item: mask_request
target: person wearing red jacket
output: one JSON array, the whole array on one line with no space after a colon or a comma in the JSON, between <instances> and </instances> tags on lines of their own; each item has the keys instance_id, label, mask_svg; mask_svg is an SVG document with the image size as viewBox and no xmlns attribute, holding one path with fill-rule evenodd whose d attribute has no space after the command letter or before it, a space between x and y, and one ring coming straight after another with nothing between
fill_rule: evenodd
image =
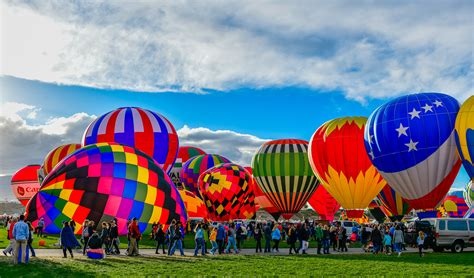
<instances>
[{"instance_id":1,"label":"person wearing red jacket","mask_svg":"<svg viewBox=\"0 0 474 278\"><path fill-rule=\"evenodd\" d=\"M7 239L11 241L10 242L8 246L3 252L4 255L7 256L7 254L12 254L13 251L15 247L16 242L14 237L13 234L13 229L18 219L14 218L11 220L10 220L7 226L8 232Z\"/></svg>"},{"instance_id":2,"label":"person wearing red jacket","mask_svg":"<svg viewBox=\"0 0 474 278\"><path fill-rule=\"evenodd\" d=\"M137 256L139 255L137 243L141 236L141 234L138 227L137 220L136 218L133 218L128 228L128 235L130 242L130 244L128 250L128 256Z\"/></svg>"}]
</instances>

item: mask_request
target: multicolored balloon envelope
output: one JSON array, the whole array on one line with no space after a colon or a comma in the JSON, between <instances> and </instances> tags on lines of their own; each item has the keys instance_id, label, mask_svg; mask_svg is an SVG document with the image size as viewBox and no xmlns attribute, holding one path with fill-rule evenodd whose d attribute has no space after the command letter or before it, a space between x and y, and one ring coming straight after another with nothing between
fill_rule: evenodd
<instances>
[{"instance_id":1,"label":"multicolored balloon envelope","mask_svg":"<svg viewBox=\"0 0 474 278\"><path fill-rule=\"evenodd\" d=\"M379 224L385 222L386 218L386 214L385 214L383 209L382 208L382 204L377 200L375 199L369 204L368 209L371 214Z\"/></svg>"},{"instance_id":2,"label":"multicolored balloon envelope","mask_svg":"<svg viewBox=\"0 0 474 278\"><path fill-rule=\"evenodd\" d=\"M207 208L202 200L193 193L187 190L183 189L178 189L178 190L183 201L187 212L188 219L195 218L199 218L208 219L208 213Z\"/></svg>"},{"instance_id":3,"label":"multicolored balloon envelope","mask_svg":"<svg viewBox=\"0 0 474 278\"><path fill-rule=\"evenodd\" d=\"M83 222L87 219L92 220L97 224L116 218L120 235L127 234L127 220L137 217L140 232L150 231L152 223L157 222L167 225L174 219L184 222L187 220L185 207L178 191L165 172L151 157L136 149L114 143L101 143L86 146L70 155L60 162L42 183L42 187L29 203L27 207L27 219L36 227L38 219L43 218L45 222L45 232L54 234L60 232L63 221L74 220L77 224L75 233L81 232Z\"/></svg>"},{"instance_id":4,"label":"multicolored balloon envelope","mask_svg":"<svg viewBox=\"0 0 474 278\"><path fill-rule=\"evenodd\" d=\"M365 131L365 147L373 163L390 186L398 193L409 202L414 209L423 209L430 210L437 207L449 190L460 168L461 163L456 150L454 126L459 107L457 100L450 96L438 93L421 93L399 97L386 103L375 110L369 118Z\"/></svg>"},{"instance_id":5,"label":"multicolored balloon envelope","mask_svg":"<svg viewBox=\"0 0 474 278\"><path fill-rule=\"evenodd\" d=\"M405 215L409 213L412 209L408 202L404 199L393 189L387 184L380 192L377 196L378 200L380 200L382 204L390 213L389 218L393 221L401 221Z\"/></svg>"},{"instance_id":6,"label":"multicolored balloon envelope","mask_svg":"<svg viewBox=\"0 0 474 278\"><path fill-rule=\"evenodd\" d=\"M176 159L179 145L178 138L176 131L172 124L163 116L149 110L133 107L123 107L105 114L96 119L89 125L84 134L83 141L84 146L97 143L108 142L113 142L135 148L152 157L164 169L166 173L170 172Z\"/></svg>"},{"instance_id":7,"label":"multicolored balloon envelope","mask_svg":"<svg viewBox=\"0 0 474 278\"><path fill-rule=\"evenodd\" d=\"M24 206L26 206L29 200L36 194L40 187L40 184L38 180L38 170L40 169L40 165L29 165L24 167L19 170L12 176L11 183L12 192L20 202Z\"/></svg>"},{"instance_id":8,"label":"multicolored balloon envelope","mask_svg":"<svg viewBox=\"0 0 474 278\"><path fill-rule=\"evenodd\" d=\"M462 163L468 174L473 181L474 179L474 96L470 96L462 105L456 118L455 127L455 137L457 146Z\"/></svg>"},{"instance_id":9,"label":"multicolored balloon envelope","mask_svg":"<svg viewBox=\"0 0 474 278\"><path fill-rule=\"evenodd\" d=\"M253 171L251 167L244 167L249 173L251 175L252 179L252 184L251 189L252 187L255 198L255 202L256 210L260 209L261 208L268 212L277 222L281 214L279 211L270 201L262 191L255 180L253 176Z\"/></svg>"},{"instance_id":10,"label":"multicolored balloon envelope","mask_svg":"<svg viewBox=\"0 0 474 278\"><path fill-rule=\"evenodd\" d=\"M463 193L464 194L464 198L467 205L471 207L474 206L474 181L471 180L467 185L466 188Z\"/></svg>"},{"instance_id":11,"label":"multicolored balloon envelope","mask_svg":"<svg viewBox=\"0 0 474 278\"><path fill-rule=\"evenodd\" d=\"M444 208L449 217L461 218L465 215L469 208L464 199L463 192L463 190L454 190L449 192L447 196L444 199L442 205Z\"/></svg>"},{"instance_id":12,"label":"multicolored balloon envelope","mask_svg":"<svg viewBox=\"0 0 474 278\"><path fill-rule=\"evenodd\" d=\"M308 160L308 142L303 140L291 139L281 139L267 142L263 144L254 156L252 162L253 175L259 187L270 201L285 218L291 218L291 215L299 211L306 203L315 191L319 184L319 182L310 167Z\"/></svg>"},{"instance_id":13,"label":"multicolored balloon envelope","mask_svg":"<svg viewBox=\"0 0 474 278\"><path fill-rule=\"evenodd\" d=\"M338 202L331 196L323 186L319 186L311 197L308 202L311 206L318 214L321 218L321 220L325 220L334 221L334 214L339 210L340 206Z\"/></svg>"},{"instance_id":14,"label":"multicolored balloon envelope","mask_svg":"<svg viewBox=\"0 0 474 278\"><path fill-rule=\"evenodd\" d=\"M367 118L363 117L345 117L328 121L318 128L311 138L309 150L309 157L312 169L321 181L326 190L332 195L345 210L349 218L359 218L363 216L364 210L386 184L384 180L371 163L367 154L364 148L364 129Z\"/></svg>"},{"instance_id":15,"label":"multicolored balloon envelope","mask_svg":"<svg viewBox=\"0 0 474 278\"><path fill-rule=\"evenodd\" d=\"M201 196L199 189L198 180L199 176L207 170L217 165L224 163L230 163L230 160L222 156L214 154L208 154L196 156L188 160L183 166L181 170L180 177L181 181L184 185L186 189L194 193L198 196Z\"/></svg>"},{"instance_id":16,"label":"multicolored balloon envelope","mask_svg":"<svg viewBox=\"0 0 474 278\"><path fill-rule=\"evenodd\" d=\"M45 176L50 173L55 166L63 159L70 154L79 149L82 148L82 144L65 144L67 145L62 145L54 149L48 153L44 160L42 168L43 168L43 172Z\"/></svg>"},{"instance_id":17,"label":"multicolored balloon envelope","mask_svg":"<svg viewBox=\"0 0 474 278\"><path fill-rule=\"evenodd\" d=\"M206 154L204 151L199 148L190 146L181 146L183 147L179 147L178 154L176 161L171 171L170 176L172 180L175 184L177 187L181 187L182 185L180 177L180 174L183 164L191 158L195 157L196 156Z\"/></svg>"},{"instance_id":18,"label":"multicolored balloon envelope","mask_svg":"<svg viewBox=\"0 0 474 278\"><path fill-rule=\"evenodd\" d=\"M255 207L253 194L251 194L251 175L242 167L232 163L226 163L214 167L204 172L199 178L198 184L201 193L208 210L210 218L215 221L227 221L233 219L252 219L255 215Z\"/></svg>"}]
</instances>

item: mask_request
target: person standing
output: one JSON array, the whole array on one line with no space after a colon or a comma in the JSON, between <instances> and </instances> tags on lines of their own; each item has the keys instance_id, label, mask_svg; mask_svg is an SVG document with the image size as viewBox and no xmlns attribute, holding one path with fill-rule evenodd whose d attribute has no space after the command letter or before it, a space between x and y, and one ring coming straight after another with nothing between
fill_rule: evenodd
<instances>
[{"instance_id":1,"label":"person standing","mask_svg":"<svg viewBox=\"0 0 474 278\"><path fill-rule=\"evenodd\" d=\"M165 247L165 234L163 230L163 226L162 224L158 224L158 226L157 230L155 234L155 239L157 243L156 247L155 254L159 254L159 249L161 245L162 249L163 254L166 254Z\"/></svg>"},{"instance_id":2,"label":"person standing","mask_svg":"<svg viewBox=\"0 0 474 278\"><path fill-rule=\"evenodd\" d=\"M168 250L167 254L170 255L171 249L174 244L175 233L176 227L176 221L174 218L171 222L170 226L168 227L166 235L168 238Z\"/></svg>"},{"instance_id":3,"label":"person standing","mask_svg":"<svg viewBox=\"0 0 474 278\"><path fill-rule=\"evenodd\" d=\"M331 254L329 253L330 243L330 236L329 227L326 225L325 225L322 232L323 232L322 243L323 241L323 254Z\"/></svg>"},{"instance_id":4,"label":"person standing","mask_svg":"<svg viewBox=\"0 0 474 278\"><path fill-rule=\"evenodd\" d=\"M137 240L140 238L141 234L139 230L137 222L137 218L134 217L131 222L129 226L128 232L128 236L130 240L130 244L127 253L128 251L128 256L138 256L139 252L137 244Z\"/></svg>"},{"instance_id":5,"label":"person standing","mask_svg":"<svg viewBox=\"0 0 474 278\"><path fill-rule=\"evenodd\" d=\"M322 244L323 236L323 232L320 224L318 224L314 230L314 237L317 243L317 254L321 254Z\"/></svg>"},{"instance_id":6,"label":"person standing","mask_svg":"<svg viewBox=\"0 0 474 278\"><path fill-rule=\"evenodd\" d=\"M383 239L383 243L386 255L391 255L391 249L392 241L392 237L391 237L389 232L386 232Z\"/></svg>"},{"instance_id":7,"label":"person standing","mask_svg":"<svg viewBox=\"0 0 474 278\"><path fill-rule=\"evenodd\" d=\"M291 225L288 231L288 235L287 242L290 246L289 250L289 254L293 254L292 252L294 249L294 251L297 255L298 251L295 246L297 239L297 233L296 229L294 225Z\"/></svg>"},{"instance_id":8,"label":"person standing","mask_svg":"<svg viewBox=\"0 0 474 278\"><path fill-rule=\"evenodd\" d=\"M43 237L44 220L44 219L45 218L41 217L38 222L36 230L37 236L38 237Z\"/></svg>"},{"instance_id":9,"label":"person standing","mask_svg":"<svg viewBox=\"0 0 474 278\"><path fill-rule=\"evenodd\" d=\"M120 254L119 243L119 238L118 227L116 224L115 220L112 220L110 223L110 234L109 236L111 241L111 245L113 248L111 247L111 253L116 254Z\"/></svg>"},{"instance_id":10,"label":"person standing","mask_svg":"<svg viewBox=\"0 0 474 278\"><path fill-rule=\"evenodd\" d=\"M225 229L221 223L219 223L217 231L216 239L218 246L219 254L223 254L222 253L224 249L224 245L226 234Z\"/></svg>"},{"instance_id":11,"label":"person standing","mask_svg":"<svg viewBox=\"0 0 474 278\"><path fill-rule=\"evenodd\" d=\"M424 246L425 235L423 231L419 231L419 234L417 238L417 243L419 251L419 256L422 257L424 256L423 250Z\"/></svg>"},{"instance_id":12,"label":"person standing","mask_svg":"<svg viewBox=\"0 0 474 278\"><path fill-rule=\"evenodd\" d=\"M9 244L3 251L3 253L6 257L7 255L8 254L12 254L14 250L15 246L15 240L12 233L13 233L13 229L15 224L16 224L16 218L13 218L9 220L6 228L8 232L7 235L7 239L9 240Z\"/></svg>"},{"instance_id":13,"label":"person standing","mask_svg":"<svg viewBox=\"0 0 474 278\"><path fill-rule=\"evenodd\" d=\"M381 251L382 243L382 234L376 225L373 230L371 235L371 239L373 246L373 250L375 254L378 254L379 251Z\"/></svg>"},{"instance_id":14,"label":"person standing","mask_svg":"<svg viewBox=\"0 0 474 278\"><path fill-rule=\"evenodd\" d=\"M274 243L272 250L273 251L279 252L279 244L281 237L281 233L277 225L275 225L272 232L272 239Z\"/></svg>"},{"instance_id":15,"label":"person standing","mask_svg":"<svg viewBox=\"0 0 474 278\"><path fill-rule=\"evenodd\" d=\"M399 225L397 225L394 231L393 236L394 249L398 254L398 256L401 256L402 252L402 245L404 241L403 231L401 230Z\"/></svg>"},{"instance_id":16,"label":"person standing","mask_svg":"<svg viewBox=\"0 0 474 278\"><path fill-rule=\"evenodd\" d=\"M203 257L204 256L206 255L205 253L204 232L202 228L202 224L200 223L198 223L194 231L195 233L195 245L194 256L197 256L199 249L201 249L201 253Z\"/></svg>"},{"instance_id":17,"label":"person standing","mask_svg":"<svg viewBox=\"0 0 474 278\"><path fill-rule=\"evenodd\" d=\"M367 244L370 236L370 232L368 232L366 227L367 226L363 225L361 231L361 240L362 248L366 253L367 251Z\"/></svg>"},{"instance_id":18,"label":"person standing","mask_svg":"<svg viewBox=\"0 0 474 278\"><path fill-rule=\"evenodd\" d=\"M236 241L238 250L241 250L241 244L243 240L243 228L242 230L243 224L241 224L237 226L236 231Z\"/></svg>"},{"instance_id":19,"label":"person standing","mask_svg":"<svg viewBox=\"0 0 474 278\"><path fill-rule=\"evenodd\" d=\"M104 221L101 225L102 227L101 236L102 245L105 246L105 252L108 256L110 253L110 238L109 227L108 223Z\"/></svg>"},{"instance_id":20,"label":"person standing","mask_svg":"<svg viewBox=\"0 0 474 278\"><path fill-rule=\"evenodd\" d=\"M333 251L337 251L337 243L338 245L337 238L337 230L335 226L331 226L329 231L330 233L330 240L333 250Z\"/></svg>"},{"instance_id":21,"label":"person standing","mask_svg":"<svg viewBox=\"0 0 474 278\"><path fill-rule=\"evenodd\" d=\"M85 256L88 245L89 240L93 233L93 225L94 223L95 222L86 220L83 225L83 226L82 236L84 241L83 252L83 256L84 254Z\"/></svg>"},{"instance_id":22,"label":"person standing","mask_svg":"<svg viewBox=\"0 0 474 278\"><path fill-rule=\"evenodd\" d=\"M33 257L37 257L35 255L35 251L32 246L33 239L33 235L34 229L31 223L32 222L27 222L27 224L29 228L29 237L27 243L27 250L28 248L31 252L31 256Z\"/></svg>"},{"instance_id":23,"label":"person standing","mask_svg":"<svg viewBox=\"0 0 474 278\"><path fill-rule=\"evenodd\" d=\"M230 253L230 248L232 247L236 253L237 255L239 252L239 250L237 249L235 237L236 237L235 227L235 223L231 223L227 232L228 238L228 242L226 250L226 254Z\"/></svg>"},{"instance_id":24,"label":"person standing","mask_svg":"<svg viewBox=\"0 0 474 278\"><path fill-rule=\"evenodd\" d=\"M173 245L171 248L171 250L169 253L170 256L174 255L176 248L179 248L181 257L182 256L185 256L184 253L182 242L183 237L182 234L180 224L180 222L177 222L175 225Z\"/></svg>"},{"instance_id":25,"label":"person standing","mask_svg":"<svg viewBox=\"0 0 474 278\"><path fill-rule=\"evenodd\" d=\"M29 227L28 226L24 221L24 215L20 215L19 221L15 224L12 231L12 235L15 241L15 246L13 254L13 260L14 264L22 263L26 263L26 259L27 259L26 255L27 243L30 233ZM19 257L20 252L21 252L21 256L20 261L18 261Z\"/></svg>"},{"instance_id":26,"label":"person standing","mask_svg":"<svg viewBox=\"0 0 474 278\"><path fill-rule=\"evenodd\" d=\"M63 224L63 227L60 233L60 238L61 244L63 251L63 257L67 259L67 255L66 251L69 251L71 258L75 257L73 255L72 248L75 248L77 245L77 240L74 235L73 231L69 225L69 224L66 220Z\"/></svg>"},{"instance_id":27,"label":"person standing","mask_svg":"<svg viewBox=\"0 0 474 278\"><path fill-rule=\"evenodd\" d=\"M216 240L217 236L217 228L213 227L211 232L210 236L209 236L212 247L212 250L211 248L210 252L213 256L217 250L218 251L219 246Z\"/></svg>"},{"instance_id":28,"label":"person standing","mask_svg":"<svg viewBox=\"0 0 474 278\"><path fill-rule=\"evenodd\" d=\"M256 228L254 228L253 233L254 238L256 241L256 253L262 252L262 248L261 241L263 236L263 232L262 228L261 223L257 223Z\"/></svg>"},{"instance_id":29,"label":"person standing","mask_svg":"<svg viewBox=\"0 0 474 278\"><path fill-rule=\"evenodd\" d=\"M267 222L264 228L264 234L265 244L264 253L268 253L271 252L271 241L272 235L271 224Z\"/></svg>"}]
</instances>

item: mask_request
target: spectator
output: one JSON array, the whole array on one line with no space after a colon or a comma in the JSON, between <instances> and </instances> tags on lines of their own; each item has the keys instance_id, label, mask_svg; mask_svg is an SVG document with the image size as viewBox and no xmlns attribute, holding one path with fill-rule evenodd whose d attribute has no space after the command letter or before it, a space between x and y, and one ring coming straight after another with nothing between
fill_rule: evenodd
<instances>
[{"instance_id":1,"label":"spectator","mask_svg":"<svg viewBox=\"0 0 474 278\"><path fill-rule=\"evenodd\" d=\"M279 252L279 243L281 239L281 233L279 227L275 225L272 232L272 239L274 243L272 250L273 251Z\"/></svg>"},{"instance_id":2,"label":"spectator","mask_svg":"<svg viewBox=\"0 0 474 278\"><path fill-rule=\"evenodd\" d=\"M167 254L165 252L165 234L163 230L163 226L162 224L158 224L158 226L157 230L155 234L155 238L154 238L157 243L156 248L155 254L159 254L159 249L161 245L163 254Z\"/></svg>"},{"instance_id":3,"label":"spectator","mask_svg":"<svg viewBox=\"0 0 474 278\"><path fill-rule=\"evenodd\" d=\"M261 254L262 250L261 241L263 236L263 232L262 228L261 223L258 223L256 226L256 227L253 232L254 237L256 241L256 253L260 252Z\"/></svg>"},{"instance_id":4,"label":"spectator","mask_svg":"<svg viewBox=\"0 0 474 278\"><path fill-rule=\"evenodd\" d=\"M130 241L130 245L128 249L128 256L138 256L139 252L137 244L137 239L138 241L141 236L141 234L138 228L137 220L138 219L134 217L128 228L128 237Z\"/></svg>"},{"instance_id":5,"label":"spectator","mask_svg":"<svg viewBox=\"0 0 474 278\"><path fill-rule=\"evenodd\" d=\"M8 232L7 235L7 240L9 240L10 241L8 246L5 248L3 252L6 257L7 255L8 254L12 254L15 247L15 240L13 234L12 235L14 226L16 223L16 218L11 218L8 222L7 226L6 228Z\"/></svg>"},{"instance_id":6,"label":"spectator","mask_svg":"<svg viewBox=\"0 0 474 278\"><path fill-rule=\"evenodd\" d=\"M265 226L263 231L264 233L265 244L264 253L268 253L272 250L270 250L271 245L272 231L270 223L267 223Z\"/></svg>"},{"instance_id":7,"label":"spectator","mask_svg":"<svg viewBox=\"0 0 474 278\"><path fill-rule=\"evenodd\" d=\"M71 258L75 257L73 255L72 248L74 248L78 245L77 240L74 235L73 231L69 225L69 224L66 220L63 224L63 227L60 233L60 238L61 244L63 251L64 258L67 258L67 254L66 251L69 251Z\"/></svg>"},{"instance_id":8,"label":"spectator","mask_svg":"<svg viewBox=\"0 0 474 278\"><path fill-rule=\"evenodd\" d=\"M24 222L24 215L20 215L19 221L16 223L14 225L12 232L13 239L15 240L15 246L13 254L13 258L14 264L22 263L26 263L26 254L27 242L29 238L30 232L29 226ZM21 257L20 261L18 261L19 257L20 251L21 253Z\"/></svg>"},{"instance_id":9,"label":"spectator","mask_svg":"<svg viewBox=\"0 0 474 278\"><path fill-rule=\"evenodd\" d=\"M41 217L38 222L37 226L36 231L38 237L43 237L44 221L44 219L45 218Z\"/></svg>"},{"instance_id":10,"label":"spectator","mask_svg":"<svg viewBox=\"0 0 474 278\"><path fill-rule=\"evenodd\" d=\"M27 222L27 224L29 228L29 235L27 243L27 247L31 252L31 256L34 257L35 257L35 251L32 246L33 239L33 235L34 229L31 223L29 222Z\"/></svg>"}]
</instances>

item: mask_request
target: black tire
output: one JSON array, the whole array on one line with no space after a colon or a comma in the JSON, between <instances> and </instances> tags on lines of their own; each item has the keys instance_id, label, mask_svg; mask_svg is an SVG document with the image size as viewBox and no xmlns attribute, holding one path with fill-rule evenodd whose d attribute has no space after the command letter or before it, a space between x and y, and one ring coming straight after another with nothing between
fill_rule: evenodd
<instances>
[{"instance_id":1,"label":"black tire","mask_svg":"<svg viewBox=\"0 0 474 278\"><path fill-rule=\"evenodd\" d=\"M451 248L451 251L454 253L461 253L463 251L464 245L463 241L461 240L456 240L453 244Z\"/></svg>"}]
</instances>

